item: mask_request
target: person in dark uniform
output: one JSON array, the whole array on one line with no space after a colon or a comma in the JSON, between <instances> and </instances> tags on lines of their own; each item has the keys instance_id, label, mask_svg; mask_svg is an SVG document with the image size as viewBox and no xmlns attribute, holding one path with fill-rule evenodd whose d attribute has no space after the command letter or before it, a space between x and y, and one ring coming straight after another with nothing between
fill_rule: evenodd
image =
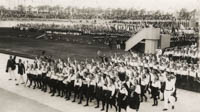
<instances>
[{"instance_id":1,"label":"person in dark uniform","mask_svg":"<svg viewBox=\"0 0 200 112\"><path fill-rule=\"evenodd\" d=\"M132 110L136 110L136 112L140 111L139 110L140 104L140 100L141 88L138 82L138 80L135 80L133 85L132 83L131 85L128 97L128 105L127 112L132 112Z\"/></svg>"},{"instance_id":2,"label":"person in dark uniform","mask_svg":"<svg viewBox=\"0 0 200 112\"><path fill-rule=\"evenodd\" d=\"M21 85L22 84L25 84L24 77L23 79L23 75L25 72L25 68L24 64L23 64L21 59L19 59L19 63L17 64L18 68L18 73L20 76L19 80L18 78L18 83L15 85L19 85L20 81L22 81Z\"/></svg>"},{"instance_id":3,"label":"person in dark uniform","mask_svg":"<svg viewBox=\"0 0 200 112\"><path fill-rule=\"evenodd\" d=\"M11 71L13 62L12 64L12 56L10 56L7 62L6 71L7 73L8 71L10 76L9 80L12 80L12 76Z\"/></svg>"},{"instance_id":4,"label":"person in dark uniform","mask_svg":"<svg viewBox=\"0 0 200 112\"><path fill-rule=\"evenodd\" d=\"M15 80L16 81L17 80L15 76L14 71L16 69L15 60L16 57L14 58L13 59L11 55L7 62L6 71L7 72L8 72L10 76L9 80Z\"/></svg>"},{"instance_id":5,"label":"person in dark uniform","mask_svg":"<svg viewBox=\"0 0 200 112\"><path fill-rule=\"evenodd\" d=\"M127 106L127 103L128 91L125 86L124 84L120 84L121 86L119 90L118 99L117 103L118 101L118 111L121 112L121 110L122 108L126 110Z\"/></svg>"}]
</instances>

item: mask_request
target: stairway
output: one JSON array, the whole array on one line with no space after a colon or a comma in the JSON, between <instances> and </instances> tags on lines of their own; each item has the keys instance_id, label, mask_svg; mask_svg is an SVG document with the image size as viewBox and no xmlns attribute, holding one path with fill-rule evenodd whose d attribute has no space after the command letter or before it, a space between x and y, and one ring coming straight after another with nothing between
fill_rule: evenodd
<instances>
[{"instance_id":1,"label":"stairway","mask_svg":"<svg viewBox=\"0 0 200 112\"><path fill-rule=\"evenodd\" d=\"M136 34L134 34L129 38L131 39L127 40L125 44L126 44L125 52L126 51L127 51L134 47L136 45L141 41L144 39L156 40L154 39L158 40L159 38L160 32L159 34L160 30L161 29L151 27L149 28L145 28L140 31Z\"/></svg>"}]
</instances>

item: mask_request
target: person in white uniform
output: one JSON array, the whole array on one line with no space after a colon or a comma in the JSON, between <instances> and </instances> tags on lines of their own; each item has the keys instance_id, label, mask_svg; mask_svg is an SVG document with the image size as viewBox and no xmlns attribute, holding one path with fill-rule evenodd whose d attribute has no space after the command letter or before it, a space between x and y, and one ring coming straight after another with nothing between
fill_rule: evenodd
<instances>
[{"instance_id":1,"label":"person in white uniform","mask_svg":"<svg viewBox=\"0 0 200 112\"><path fill-rule=\"evenodd\" d=\"M174 109L175 97L174 98L173 94L175 91L175 84L176 80L175 76L171 75L168 73L166 76L165 84L166 83L164 94L164 107L163 111L167 111L169 107L170 103L172 107L172 109Z\"/></svg>"}]
</instances>

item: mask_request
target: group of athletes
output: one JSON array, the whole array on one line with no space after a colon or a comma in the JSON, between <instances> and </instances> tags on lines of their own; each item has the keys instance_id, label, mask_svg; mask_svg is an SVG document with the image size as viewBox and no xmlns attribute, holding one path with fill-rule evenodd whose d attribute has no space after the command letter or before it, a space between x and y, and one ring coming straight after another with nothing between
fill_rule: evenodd
<instances>
[{"instance_id":1,"label":"group of athletes","mask_svg":"<svg viewBox=\"0 0 200 112\"><path fill-rule=\"evenodd\" d=\"M93 59L89 61L83 61L71 60L69 57L67 60L44 58L45 57L37 58L33 61L24 61L23 64L21 58L17 64L11 56L7 63L7 67L6 71L10 74L11 78L8 80L12 80L12 76L15 69L16 68L12 66L18 65L18 74L23 77L21 78L24 85L23 74L27 74L27 79L25 83L28 87L33 87L33 90L37 88L44 92L49 92L53 96L58 96L63 97L67 100L72 100L72 102L78 102L79 105L85 102L85 106L89 106L89 104L95 100L97 102L95 108L101 107L101 110L108 112L109 108L114 107L116 111L121 112L122 108L128 112L136 111L138 112L140 107L140 102L147 102L147 100L153 99L153 103L152 106L157 106L159 101L164 101L164 107L163 111L166 111L171 108L174 109L174 104L177 99L176 94L176 90L175 86L176 80L176 74L168 69L172 67L158 66L158 63L154 63L156 58L144 57L143 58L132 52L130 56L126 55L123 57L119 57L115 55L111 56L110 60L104 58L100 61L94 61Z\"/></svg>"}]
</instances>

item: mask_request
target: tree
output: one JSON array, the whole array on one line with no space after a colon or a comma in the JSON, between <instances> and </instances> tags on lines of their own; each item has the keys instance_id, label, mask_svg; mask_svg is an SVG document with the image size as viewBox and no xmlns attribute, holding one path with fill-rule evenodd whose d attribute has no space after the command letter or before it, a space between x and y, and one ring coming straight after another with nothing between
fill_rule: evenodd
<instances>
[{"instance_id":1,"label":"tree","mask_svg":"<svg viewBox=\"0 0 200 112\"><path fill-rule=\"evenodd\" d=\"M31 12L33 8L30 4L27 8L28 12Z\"/></svg>"},{"instance_id":2,"label":"tree","mask_svg":"<svg viewBox=\"0 0 200 112\"><path fill-rule=\"evenodd\" d=\"M142 16L146 14L146 10L145 9L141 9L139 12L140 16L141 14Z\"/></svg>"},{"instance_id":3,"label":"tree","mask_svg":"<svg viewBox=\"0 0 200 112\"><path fill-rule=\"evenodd\" d=\"M18 5L17 8L18 11L21 12L25 12L25 7L22 5Z\"/></svg>"},{"instance_id":4,"label":"tree","mask_svg":"<svg viewBox=\"0 0 200 112\"><path fill-rule=\"evenodd\" d=\"M5 11L6 9L4 6L0 6L0 11Z\"/></svg>"},{"instance_id":5,"label":"tree","mask_svg":"<svg viewBox=\"0 0 200 112\"><path fill-rule=\"evenodd\" d=\"M48 13L50 9L50 6L48 5L41 5L43 6L39 6L37 7L39 12L46 13Z\"/></svg>"},{"instance_id":6,"label":"tree","mask_svg":"<svg viewBox=\"0 0 200 112\"><path fill-rule=\"evenodd\" d=\"M178 15L179 19L190 19L190 12L186 10L188 9L183 8L179 11L179 14Z\"/></svg>"},{"instance_id":7,"label":"tree","mask_svg":"<svg viewBox=\"0 0 200 112\"><path fill-rule=\"evenodd\" d=\"M0 6L0 16L1 14L2 16L5 11L6 10L4 6Z\"/></svg>"}]
</instances>

